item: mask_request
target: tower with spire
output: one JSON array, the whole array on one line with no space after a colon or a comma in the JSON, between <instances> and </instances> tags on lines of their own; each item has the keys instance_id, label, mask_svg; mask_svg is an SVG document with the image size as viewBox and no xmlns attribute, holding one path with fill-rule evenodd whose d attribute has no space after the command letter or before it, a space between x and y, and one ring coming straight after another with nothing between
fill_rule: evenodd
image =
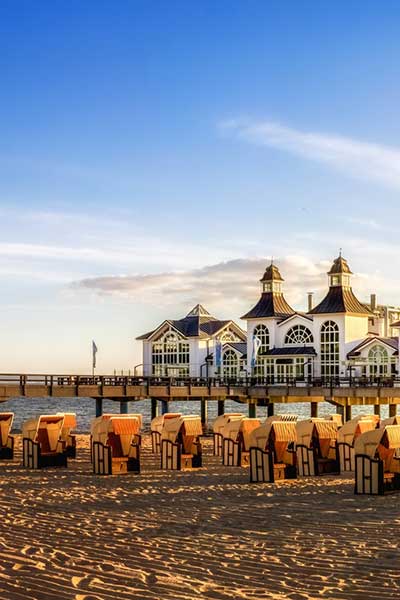
<instances>
[{"instance_id":1,"label":"tower with spire","mask_svg":"<svg viewBox=\"0 0 400 600\"><path fill-rule=\"evenodd\" d=\"M240 318L247 320L252 319L281 319L296 313L293 309L287 302L283 295L282 288L283 279L277 266L271 260L271 264L266 269L260 281L262 290L261 297L255 306L247 313Z\"/></svg>"}]
</instances>

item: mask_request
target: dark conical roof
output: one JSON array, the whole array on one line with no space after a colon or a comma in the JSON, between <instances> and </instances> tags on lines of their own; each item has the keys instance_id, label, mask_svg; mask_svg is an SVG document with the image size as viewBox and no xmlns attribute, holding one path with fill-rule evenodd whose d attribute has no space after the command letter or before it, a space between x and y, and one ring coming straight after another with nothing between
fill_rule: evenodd
<instances>
[{"instance_id":1,"label":"dark conical roof","mask_svg":"<svg viewBox=\"0 0 400 600\"><path fill-rule=\"evenodd\" d=\"M272 292L263 292L259 301L250 311L241 317L242 319L259 318L271 317L284 318L293 314L295 314L295 312L286 301L282 293Z\"/></svg>"},{"instance_id":2,"label":"dark conical roof","mask_svg":"<svg viewBox=\"0 0 400 600\"><path fill-rule=\"evenodd\" d=\"M278 268L271 261L271 264L267 267L263 276L260 280L260 282L275 281L284 281L282 277Z\"/></svg>"},{"instance_id":3,"label":"dark conical roof","mask_svg":"<svg viewBox=\"0 0 400 600\"><path fill-rule=\"evenodd\" d=\"M368 308L357 299L351 288L339 286L332 286L323 300L307 314L343 313L347 313L358 314L366 316L372 314Z\"/></svg>"},{"instance_id":4,"label":"dark conical roof","mask_svg":"<svg viewBox=\"0 0 400 600\"><path fill-rule=\"evenodd\" d=\"M341 254L334 260L334 261L330 270L327 275L340 274L344 273L348 274L352 274L352 273L345 258L343 258Z\"/></svg>"}]
</instances>

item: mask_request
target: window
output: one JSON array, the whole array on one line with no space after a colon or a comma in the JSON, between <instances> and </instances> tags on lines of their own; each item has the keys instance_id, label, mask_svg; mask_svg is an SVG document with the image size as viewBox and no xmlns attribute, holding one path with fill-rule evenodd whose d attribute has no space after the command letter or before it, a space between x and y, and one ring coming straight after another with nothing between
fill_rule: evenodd
<instances>
[{"instance_id":1,"label":"window","mask_svg":"<svg viewBox=\"0 0 400 600\"><path fill-rule=\"evenodd\" d=\"M152 369L153 375L160 376L182 376L189 375L190 349L189 342L181 338L173 330L168 330L163 337L152 343Z\"/></svg>"},{"instance_id":2,"label":"window","mask_svg":"<svg viewBox=\"0 0 400 600\"><path fill-rule=\"evenodd\" d=\"M326 321L321 327L320 342L321 340L321 375L324 377L333 377L339 375L340 353L339 350L339 327L334 321Z\"/></svg>"},{"instance_id":3,"label":"window","mask_svg":"<svg viewBox=\"0 0 400 600\"><path fill-rule=\"evenodd\" d=\"M257 325L254 330L253 332L253 336L257 337L260 341L261 342L259 350L258 355L262 355L266 353L268 351L269 347L269 332L268 328L264 325Z\"/></svg>"},{"instance_id":4,"label":"window","mask_svg":"<svg viewBox=\"0 0 400 600\"><path fill-rule=\"evenodd\" d=\"M289 329L285 337L285 345L298 345L313 344L313 336L311 332L308 328L303 325L296 325Z\"/></svg>"},{"instance_id":5,"label":"window","mask_svg":"<svg viewBox=\"0 0 400 600\"><path fill-rule=\"evenodd\" d=\"M275 362L273 359L265 358L262 361L258 361L254 369L254 377L267 378L273 379L274 375L274 368Z\"/></svg>"},{"instance_id":6,"label":"window","mask_svg":"<svg viewBox=\"0 0 400 600\"><path fill-rule=\"evenodd\" d=\"M239 373L239 359L237 353L231 349L228 349L224 351L222 359L222 367L223 377L230 378L234 378L238 377Z\"/></svg>"},{"instance_id":7,"label":"window","mask_svg":"<svg viewBox=\"0 0 400 600\"><path fill-rule=\"evenodd\" d=\"M387 375L389 370L389 358L387 350L383 346L375 345L370 350L368 354L369 372L371 376L376 376Z\"/></svg>"}]
</instances>

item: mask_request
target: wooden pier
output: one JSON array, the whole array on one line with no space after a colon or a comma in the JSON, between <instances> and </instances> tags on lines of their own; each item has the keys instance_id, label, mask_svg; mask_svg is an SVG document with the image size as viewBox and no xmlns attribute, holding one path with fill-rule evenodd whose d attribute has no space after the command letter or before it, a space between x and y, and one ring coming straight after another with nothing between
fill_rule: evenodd
<instances>
[{"instance_id":1,"label":"wooden pier","mask_svg":"<svg viewBox=\"0 0 400 600\"><path fill-rule=\"evenodd\" d=\"M268 414L273 414L275 403L310 403L311 415L316 416L318 412L318 403L326 401L336 406L346 419L350 418L352 406L373 405L375 412L379 415L381 405L388 405L391 417L397 412L397 406L400 402L400 378L349 379L345 378L297 380L293 379L278 380L255 378L233 380L189 378L168 378L125 376L98 376L43 374L0 374L0 401L18 397L30 398L39 397L56 398L81 397L96 399L96 412L101 414L103 398L121 402L121 412L126 412L128 402L147 399L152 401L152 413L157 412L157 401L161 402L162 411L167 410L169 401L181 401L196 400L202 402L202 412L206 411L206 401L217 401L219 414L223 409L225 399L248 404L250 415L255 414L257 405L268 406Z\"/></svg>"}]
</instances>

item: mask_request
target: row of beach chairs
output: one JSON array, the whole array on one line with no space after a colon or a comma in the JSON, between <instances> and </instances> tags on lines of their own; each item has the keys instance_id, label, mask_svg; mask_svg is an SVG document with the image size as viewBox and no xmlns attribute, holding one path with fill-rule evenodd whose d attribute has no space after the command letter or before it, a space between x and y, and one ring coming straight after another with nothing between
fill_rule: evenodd
<instances>
[{"instance_id":1,"label":"row of beach chairs","mask_svg":"<svg viewBox=\"0 0 400 600\"><path fill-rule=\"evenodd\" d=\"M263 423L258 419L248 418L239 413L229 413L218 417L213 424L213 450L225 466L249 466L251 483L274 482L278 480L355 471L355 494L382 494L400 489L400 417L393 417L380 421L376 415L359 416L342 425L339 415L334 415L329 419L314 418L298 422L294 415L269 416ZM131 472L140 473L140 459L142 416L138 414L123 415L105 414L92 421L90 449L94 474L106 475ZM30 419L23 424L23 466L35 469L51 466L67 466L67 459L76 457L76 441L73 431L76 426L76 415L69 413L59 413ZM203 431L199 416L188 416L177 413L168 413L154 419L151 424L152 451L160 455L162 469L177 470L195 469L202 466L202 453L201 438ZM14 439L11 433L14 413L0 413L0 458L13 459Z\"/></svg>"},{"instance_id":2,"label":"row of beach chairs","mask_svg":"<svg viewBox=\"0 0 400 600\"><path fill-rule=\"evenodd\" d=\"M250 482L273 482L277 480L355 471L355 494L382 494L400 489L400 417L393 417L380 421L376 415L359 416L341 426L341 416L334 415L329 419L314 418L296 423L296 418L290 415L270 417L262 424L256 419L251 419L235 414L227 414L218 418L214 424L214 454L222 457L223 464L227 466L250 466Z\"/></svg>"}]
</instances>

